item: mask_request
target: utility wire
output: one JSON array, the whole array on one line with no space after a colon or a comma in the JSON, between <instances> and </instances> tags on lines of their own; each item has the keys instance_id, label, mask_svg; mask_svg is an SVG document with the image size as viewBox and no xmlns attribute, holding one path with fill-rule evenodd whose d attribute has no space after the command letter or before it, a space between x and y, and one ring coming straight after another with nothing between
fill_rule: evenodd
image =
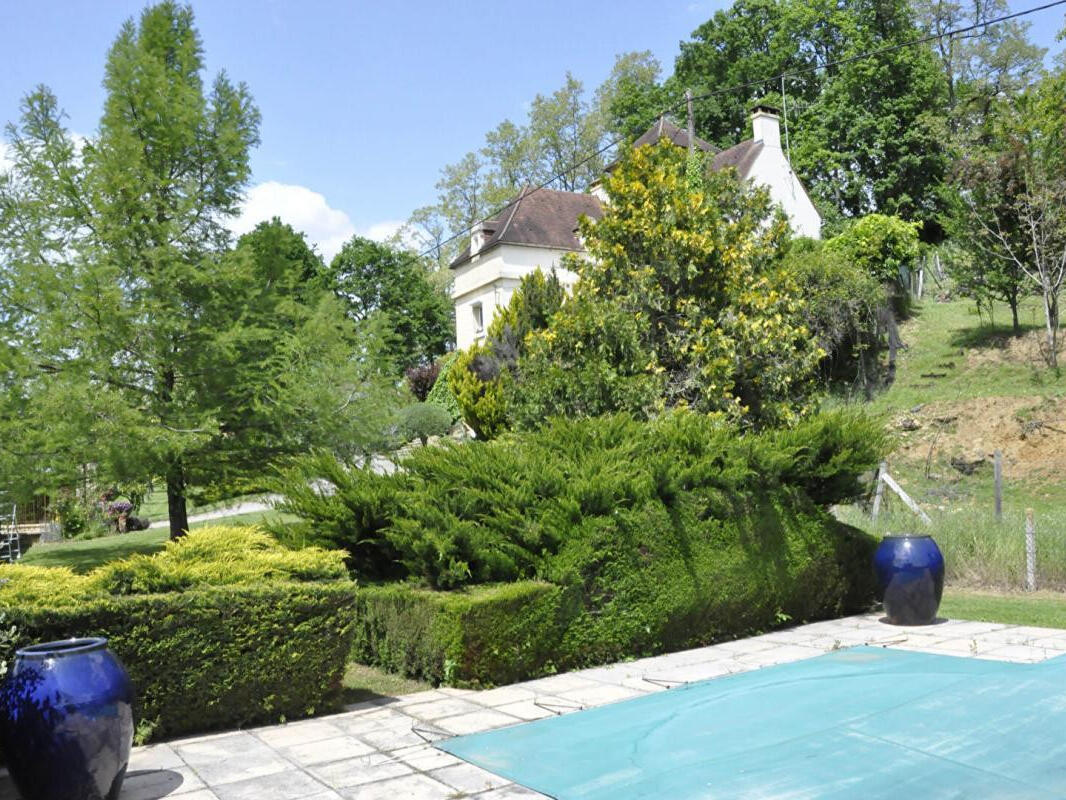
<instances>
[{"instance_id":1,"label":"utility wire","mask_svg":"<svg viewBox=\"0 0 1066 800\"><path fill-rule=\"evenodd\" d=\"M1066 4L1066 0L1055 0L1042 5L936 34L931 34L911 40L839 59L743 83L693 96L692 101L705 100L733 92L799 77L812 73L897 51L902 49L972 32L1035 13ZM546 188L561 178L602 155L625 141L629 138L622 136L615 139L542 182L483 217L481 223L500 215L523 199L540 190ZM469 229L463 229L422 251L418 257L426 257L461 237L469 235ZM653 116L652 122L677 110L689 101L686 97Z\"/></svg>"}]
</instances>

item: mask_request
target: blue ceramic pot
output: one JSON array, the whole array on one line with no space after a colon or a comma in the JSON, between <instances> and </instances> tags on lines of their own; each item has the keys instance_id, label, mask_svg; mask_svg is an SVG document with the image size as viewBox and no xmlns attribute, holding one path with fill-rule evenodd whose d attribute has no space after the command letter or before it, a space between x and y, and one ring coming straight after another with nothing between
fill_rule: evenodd
<instances>
[{"instance_id":1,"label":"blue ceramic pot","mask_svg":"<svg viewBox=\"0 0 1066 800\"><path fill-rule=\"evenodd\" d=\"M889 623L902 625L917 625L933 623L942 598L945 567L942 555L931 535L886 535L875 552L874 565L883 598L884 610Z\"/></svg>"},{"instance_id":2,"label":"blue ceramic pot","mask_svg":"<svg viewBox=\"0 0 1066 800\"><path fill-rule=\"evenodd\" d=\"M132 685L120 661L107 648L107 639L94 638L45 643L19 650L12 673L0 691L0 739L11 776L23 800L117 800L128 763L133 736Z\"/></svg>"}]
</instances>

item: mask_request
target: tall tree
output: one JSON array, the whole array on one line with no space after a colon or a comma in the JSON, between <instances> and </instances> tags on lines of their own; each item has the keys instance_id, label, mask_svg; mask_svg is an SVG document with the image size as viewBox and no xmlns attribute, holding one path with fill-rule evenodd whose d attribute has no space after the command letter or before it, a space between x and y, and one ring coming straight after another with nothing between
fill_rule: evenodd
<instances>
[{"instance_id":1,"label":"tall tree","mask_svg":"<svg viewBox=\"0 0 1066 800\"><path fill-rule=\"evenodd\" d=\"M900 46L921 36L906 0L741 0L697 29L691 42L683 42L671 82L675 91L691 87L699 97L695 111L698 132L724 148L749 134L748 106L771 95L788 109L792 164L829 222L874 212L898 215L927 222L923 235L938 237L939 191L947 163L944 144L945 89L943 76L929 48ZM782 82L772 76L799 71L804 73ZM885 51L871 58L856 58L871 51Z\"/></svg>"},{"instance_id":2,"label":"tall tree","mask_svg":"<svg viewBox=\"0 0 1066 800\"><path fill-rule=\"evenodd\" d=\"M526 121L520 124L506 119L487 134L482 148L443 168L437 184L437 203L417 209L406 222L404 233L433 255L438 268L446 266L466 244L465 234L475 223L500 209L524 187L551 181L551 188L582 192L601 175L605 153L596 154L605 142L608 105L618 97L617 113L625 113L625 103L642 102L633 98L647 88L643 83L657 67L646 53L620 57L607 87L590 102L585 96L583 84L568 73L564 85L550 95L538 94L532 101Z\"/></svg>"},{"instance_id":3,"label":"tall tree","mask_svg":"<svg viewBox=\"0 0 1066 800\"><path fill-rule=\"evenodd\" d=\"M439 289L433 286L426 268L416 256L393 247L356 236L346 243L332 261L325 273L326 284L344 303L352 320L360 323L376 315L383 326L393 334L397 365L403 369L427 363L445 353L454 338L453 306L449 298Z\"/></svg>"},{"instance_id":4,"label":"tall tree","mask_svg":"<svg viewBox=\"0 0 1066 800\"><path fill-rule=\"evenodd\" d=\"M0 187L0 258L6 265L2 302L11 334L8 385L18 387L2 412L6 420L25 414L9 429L26 465L53 481L73 464L94 464L98 474L165 477L172 537L188 529L188 495L246 475L293 445L297 437L274 434L311 427L292 421L306 375L322 364L324 332L346 330L348 338L334 338L329 386L352 383L338 374L355 375L357 341L342 313L326 292L301 300L290 293L314 266L314 255L295 254L283 231L266 231L231 255L225 221L236 213L250 172L249 151L258 141L259 114L246 87L220 74L205 87L202 44L190 8L168 1L146 8L137 22L126 22L108 54L104 83L107 94L98 134L79 147L64 128L57 99L44 87L25 98L21 123L8 129L14 167Z\"/></svg>"},{"instance_id":5,"label":"tall tree","mask_svg":"<svg viewBox=\"0 0 1066 800\"><path fill-rule=\"evenodd\" d=\"M594 101L606 133L614 138L634 139L643 133L664 110L669 103L669 95L661 83L661 65L650 51L619 53L607 79L596 89Z\"/></svg>"},{"instance_id":6,"label":"tall tree","mask_svg":"<svg viewBox=\"0 0 1066 800\"><path fill-rule=\"evenodd\" d=\"M1066 112L1061 101L1066 87L1066 73L1050 76L1017 96L996 101L981 144L971 147L958 166L961 199L973 229L967 240L978 256L994 261L998 271L1017 270L1026 275L1043 300L1045 323L1045 358L1049 366L1057 367L1060 295L1066 282L1066 161Z\"/></svg>"},{"instance_id":7,"label":"tall tree","mask_svg":"<svg viewBox=\"0 0 1066 800\"><path fill-rule=\"evenodd\" d=\"M806 31L798 29L798 21L789 0L738 0L730 8L718 11L692 33L691 41L681 41L673 75L667 83L672 96L679 98L686 88L702 97L693 108L698 133L720 148L728 148L744 138L750 130L749 107L754 101L781 90L780 82L767 79L785 72L805 69L815 65L817 55L805 40L806 33L814 31L813 21ZM817 81L799 81L788 84L789 99L792 103L813 101L818 92ZM831 59L836 52L821 53L823 60ZM833 24L827 19L822 24Z\"/></svg>"},{"instance_id":8,"label":"tall tree","mask_svg":"<svg viewBox=\"0 0 1066 800\"><path fill-rule=\"evenodd\" d=\"M950 125L955 133L981 125L995 99L1002 94L1013 94L1033 81L1041 71L1046 50L1030 42L1028 36L1029 22L1012 20L976 29L961 35L946 35L949 31L973 25L980 25L1010 12L1006 0L915 0L913 6L918 24L929 34L939 37L931 44L945 76Z\"/></svg>"}]
</instances>

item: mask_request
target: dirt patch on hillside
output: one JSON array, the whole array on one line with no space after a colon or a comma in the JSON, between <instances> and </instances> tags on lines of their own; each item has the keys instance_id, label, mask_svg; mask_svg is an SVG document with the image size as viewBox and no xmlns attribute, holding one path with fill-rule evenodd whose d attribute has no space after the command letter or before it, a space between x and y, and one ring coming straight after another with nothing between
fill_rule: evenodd
<instances>
[{"instance_id":1,"label":"dirt patch on hillside","mask_svg":"<svg viewBox=\"0 0 1066 800\"><path fill-rule=\"evenodd\" d=\"M1066 475L1066 399L1032 396L979 398L957 403L931 403L915 411L899 415L894 421L894 427L902 439L894 455L909 462L927 462L932 447L932 461L939 466L955 460L964 470L969 464L978 469L982 460L991 463L995 449L1003 451L1004 477L1021 479Z\"/></svg>"},{"instance_id":2,"label":"dirt patch on hillside","mask_svg":"<svg viewBox=\"0 0 1066 800\"><path fill-rule=\"evenodd\" d=\"M1046 349L1046 333L1041 330L1033 330L1019 336L999 336L992 338L982 347L965 349L967 367L994 366L1004 364L1023 364L1035 367L1046 367L1045 353ZM1060 336L1058 351L1061 362L1064 351L1063 343Z\"/></svg>"}]
</instances>

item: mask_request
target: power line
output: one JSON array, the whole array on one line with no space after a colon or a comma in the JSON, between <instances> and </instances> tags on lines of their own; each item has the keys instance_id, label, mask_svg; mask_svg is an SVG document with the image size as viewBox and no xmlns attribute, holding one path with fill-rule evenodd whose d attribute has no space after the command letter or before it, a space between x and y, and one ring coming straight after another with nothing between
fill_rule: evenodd
<instances>
[{"instance_id":1,"label":"power line","mask_svg":"<svg viewBox=\"0 0 1066 800\"><path fill-rule=\"evenodd\" d=\"M691 101L701 101L737 91L804 76L816 72L897 51L902 49L972 32L1035 13L1066 4L1066 0L1054 0L1039 6L937 34L931 34L901 43L880 48L855 55L743 83L693 96ZM483 217L482 222L500 215L526 197L547 187L622 143L629 137L618 137L539 184ZM418 257L425 257L469 233L469 229L463 229L421 252ZM688 102L687 98L668 107L652 118L652 122L677 110Z\"/></svg>"}]
</instances>

